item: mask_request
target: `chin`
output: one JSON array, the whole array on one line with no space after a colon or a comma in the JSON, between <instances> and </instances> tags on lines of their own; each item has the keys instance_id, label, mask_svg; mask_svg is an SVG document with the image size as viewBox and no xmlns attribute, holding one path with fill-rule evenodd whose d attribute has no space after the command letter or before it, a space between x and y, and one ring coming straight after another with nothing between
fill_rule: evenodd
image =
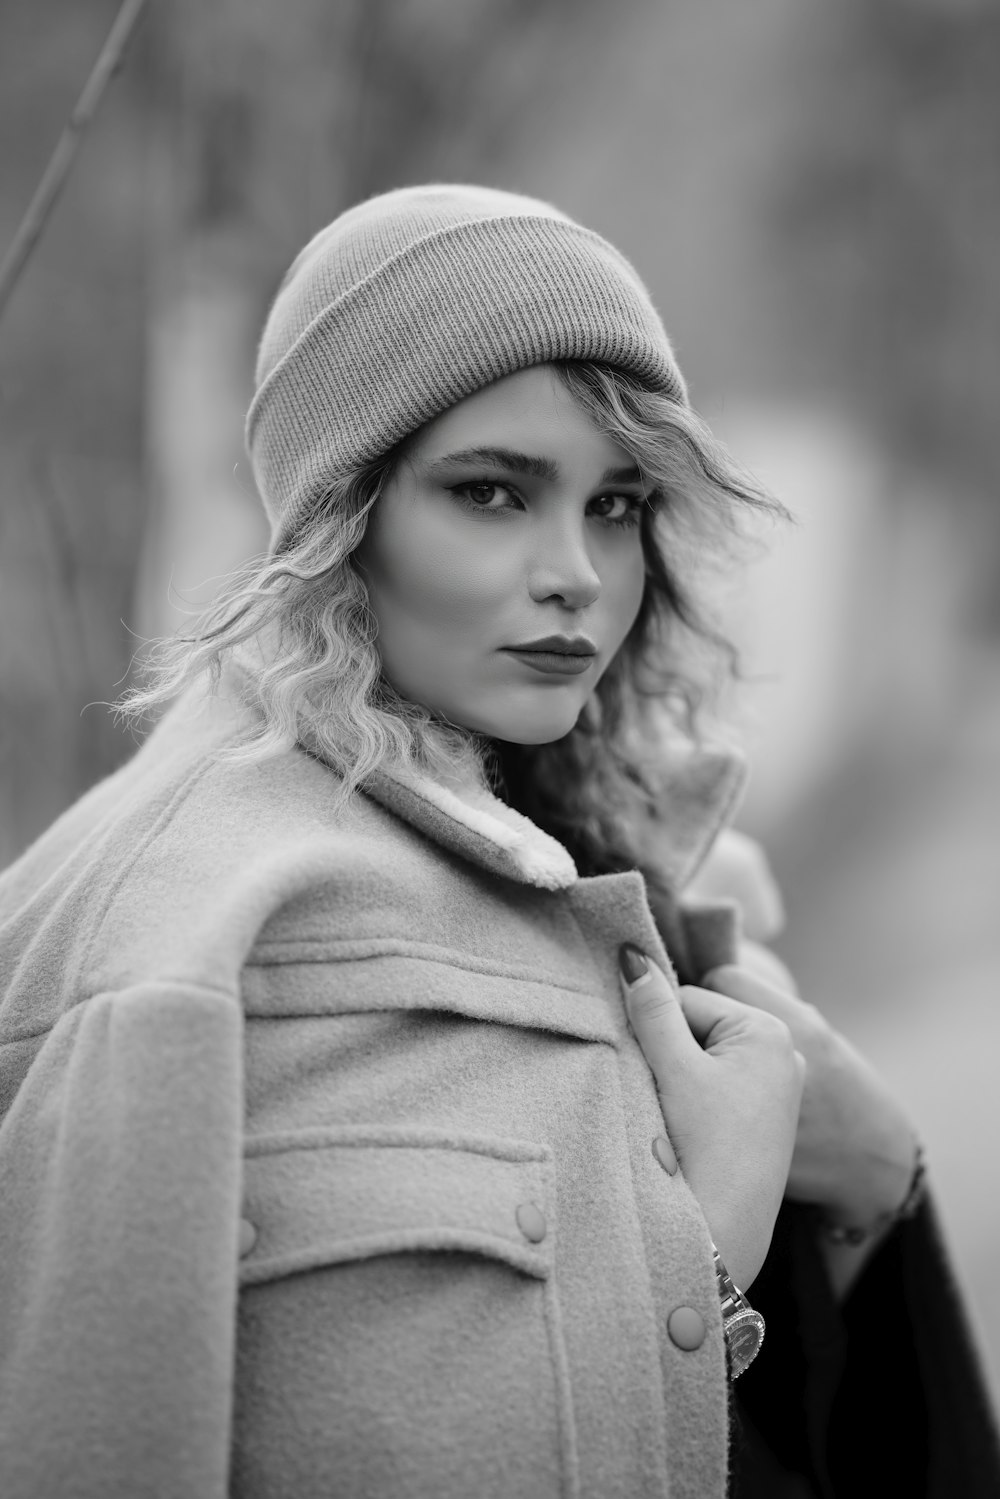
<instances>
[{"instance_id":1,"label":"chin","mask_svg":"<svg viewBox=\"0 0 1000 1499\"><path fill-rule=\"evenodd\" d=\"M488 698L463 703L453 702L441 705L440 710L454 723L494 740L519 745L541 745L562 739L574 728L589 694L566 694L562 701L537 702L511 693L513 701L505 700L505 695L495 691Z\"/></svg>"},{"instance_id":2,"label":"chin","mask_svg":"<svg viewBox=\"0 0 1000 1499\"><path fill-rule=\"evenodd\" d=\"M503 735L495 734L491 737L501 739L505 742L524 746L539 745L553 743L565 737L572 727L571 725L552 732L527 732L506 731Z\"/></svg>"},{"instance_id":3,"label":"chin","mask_svg":"<svg viewBox=\"0 0 1000 1499\"><path fill-rule=\"evenodd\" d=\"M536 719L526 718L515 721L509 719L495 722L482 730L492 738L508 743L528 746L552 743L564 738L573 728L581 710L581 704L571 713L547 715Z\"/></svg>"}]
</instances>

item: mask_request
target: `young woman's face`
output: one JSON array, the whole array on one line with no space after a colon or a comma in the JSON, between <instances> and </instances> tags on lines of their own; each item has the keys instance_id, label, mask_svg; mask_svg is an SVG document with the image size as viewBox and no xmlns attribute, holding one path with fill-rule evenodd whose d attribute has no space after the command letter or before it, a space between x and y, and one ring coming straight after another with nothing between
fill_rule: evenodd
<instances>
[{"instance_id":1,"label":"young woman's face","mask_svg":"<svg viewBox=\"0 0 1000 1499\"><path fill-rule=\"evenodd\" d=\"M356 560L368 585L384 674L398 692L461 725L505 741L526 744L554 741L569 732L637 617L645 581L639 521L645 493L635 461L584 414L550 366L538 366L505 378L463 400L421 429L375 507ZM577 656L514 653L552 635L593 653Z\"/></svg>"}]
</instances>

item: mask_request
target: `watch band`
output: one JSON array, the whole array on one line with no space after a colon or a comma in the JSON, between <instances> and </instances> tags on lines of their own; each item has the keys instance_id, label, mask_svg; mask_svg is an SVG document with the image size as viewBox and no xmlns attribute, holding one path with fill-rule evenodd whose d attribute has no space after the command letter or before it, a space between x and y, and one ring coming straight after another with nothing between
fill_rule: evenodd
<instances>
[{"instance_id":1,"label":"watch band","mask_svg":"<svg viewBox=\"0 0 1000 1499\"><path fill-rule=\"evenodd\" d=\"M764 1317L752 1307L745 1296L736 1286L729 1274L717 1248L713 1242L712 1247L722 1312L723 1328L729 1356L731 1378L735 1379L744 1372L757 1355L763 1342L765 1327Z\"/></svg>"}]
</instances>

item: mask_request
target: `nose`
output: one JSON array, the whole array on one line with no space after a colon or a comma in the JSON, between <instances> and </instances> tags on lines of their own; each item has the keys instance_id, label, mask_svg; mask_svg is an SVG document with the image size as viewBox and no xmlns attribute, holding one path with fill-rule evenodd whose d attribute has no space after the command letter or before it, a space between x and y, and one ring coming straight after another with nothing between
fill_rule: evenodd
<instances>
[{"instance_id":1,"label":"nose","mask_svg":"<svg viewBox=\"0 0 1000 1499\"><path fill-rule=\"evenodd\" d=\"M536 533L532 540L532 550L529 563L528 588L532 601L543 602L554 597L560 599L568 608L579 609L595 602L601 591L601 581L590 557L582 527L570 525L548 527Z\"/></svg>"}]
</instances>

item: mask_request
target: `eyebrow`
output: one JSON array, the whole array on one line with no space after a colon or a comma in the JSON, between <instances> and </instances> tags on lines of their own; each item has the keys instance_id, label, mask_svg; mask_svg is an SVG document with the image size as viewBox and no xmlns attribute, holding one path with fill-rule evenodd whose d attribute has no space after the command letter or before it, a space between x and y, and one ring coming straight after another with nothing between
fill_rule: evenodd
<instances>
[{"instance_id":1,"label":"eyebrow","mask_svg":"<svg viewBox=\"0 0 1000 1499\"><path fill-rule=\"evenodd\" d=\"M541 456L528 454L503 447L480 446L454 451L434 460L430 465L432 470L449 466L480 463L487 463L512 472L555 482L560 478L559 466L552 460ZM636 464L607 468L601 477L599 483L620 482L641 482L641 472Z\"/></svg>"}]
</instances>

